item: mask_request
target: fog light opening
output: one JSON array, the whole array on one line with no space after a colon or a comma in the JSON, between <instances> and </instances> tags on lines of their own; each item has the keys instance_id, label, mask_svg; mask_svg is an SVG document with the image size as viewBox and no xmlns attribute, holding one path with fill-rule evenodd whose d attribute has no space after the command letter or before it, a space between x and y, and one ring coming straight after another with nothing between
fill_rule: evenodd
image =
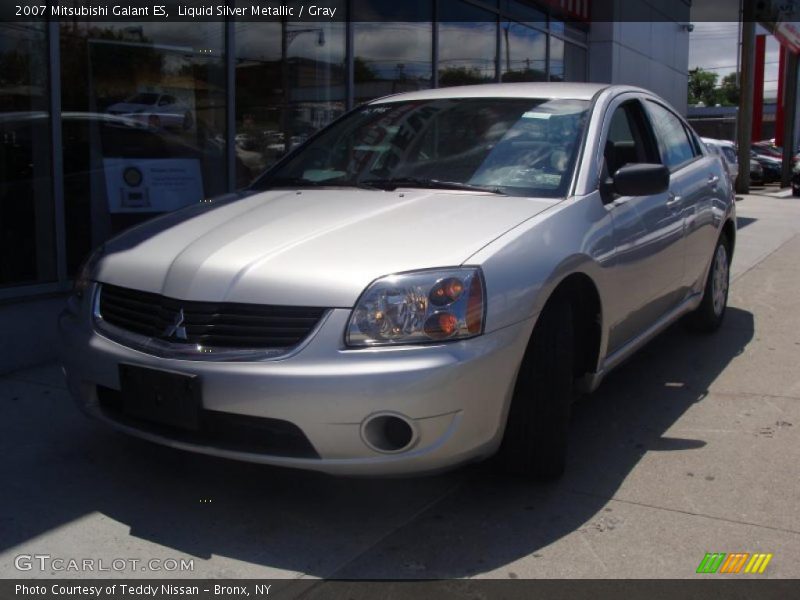
<instances>
[{"instance_id":1,"label":"fog light opening","mask_svg":"<svg viewBox=\"0 0 800 600\"><path fill-rule=\"evenodd\" d=\"M387 453L400 452L409 449L415 441L415 431L411 424L404 418L391 414L383 414L370 417L364 423L362 427L362 436L366 444L376 451Z\"/></svg>"}]
</instances>

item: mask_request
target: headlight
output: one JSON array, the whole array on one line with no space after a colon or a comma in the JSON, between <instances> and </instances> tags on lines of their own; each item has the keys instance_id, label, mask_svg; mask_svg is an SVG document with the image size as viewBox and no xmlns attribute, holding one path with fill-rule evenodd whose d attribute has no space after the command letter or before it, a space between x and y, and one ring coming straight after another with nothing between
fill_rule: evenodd
<instances>
[{"instance_id":1,"label":"headlight","mask_svg":"<svg viewBox=\"0 0 800 600\"><path fill-rule=\"evenodd\" d=\"M77 297L81 297L90 284L96 265L103 256L105 252L105 246L101 245L90 254L81 265L74 280L73 287L73 291Z\"/></svg>"},{"instance_id":2,"label":"headlight","mask_svg":"<svg viewBox=\"0 0 800 600\"><path fill-rule=\"evenodd\" d=\"M377 280L370 285L361 296L350 318L346 338L347 346L371 346L436 342L473 337L483 332L485 305L485 296L483 278L479 268L455 268L443 270L432 270L391 275Z\"/></svg>"}]
</instances>

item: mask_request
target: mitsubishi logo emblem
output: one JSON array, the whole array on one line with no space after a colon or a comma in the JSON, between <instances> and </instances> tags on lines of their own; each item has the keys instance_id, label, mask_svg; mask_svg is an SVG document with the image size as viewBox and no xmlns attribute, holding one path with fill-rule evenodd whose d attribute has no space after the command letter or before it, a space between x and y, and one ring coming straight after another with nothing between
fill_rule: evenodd
<instances>
[{"instance_id":1,"label":"mitsubishi logo emblem","mask_svg":"<svg viewBox=\"0 0 800 600\"><path fill-rule=\"evenodd\" d=\"M187 339L186 329L184 325L184 312L182 307L175 316L174 320L165 330L163 335L167 338L174 337L178 339L185 340Z\"/></svg>"}]
</instances>

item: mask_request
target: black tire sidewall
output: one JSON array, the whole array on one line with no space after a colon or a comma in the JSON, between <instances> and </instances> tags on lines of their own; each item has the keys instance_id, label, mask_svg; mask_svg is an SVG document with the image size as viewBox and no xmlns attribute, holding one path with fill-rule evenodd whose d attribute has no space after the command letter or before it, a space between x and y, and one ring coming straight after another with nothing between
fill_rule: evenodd
<instances>
[{"instance_id":1,"label":"black tire sidewall","mask_svg":"<svg viewBox=\"0 0 800 600\"><path fill-rule=\"evenodd\" d=\"M547 305L535 327L527 350L521 364L507 420L505 433L500 452L501 463L507 471L541 480L551 480L561 476L565 467L572 388L574 343L572 308L567 299L553 298Z\"/></svg>"}]
</instances>

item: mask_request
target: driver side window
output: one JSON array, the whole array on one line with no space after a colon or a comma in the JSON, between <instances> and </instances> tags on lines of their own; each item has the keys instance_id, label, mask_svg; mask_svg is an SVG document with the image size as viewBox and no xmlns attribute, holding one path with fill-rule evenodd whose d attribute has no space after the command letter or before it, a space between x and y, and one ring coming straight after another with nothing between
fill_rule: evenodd
<instances>
[{"instance_id":1,"label":"driver side window","mask_svg":"<svg viewBox=\"0 0 800 600\"><path fill-rule=\"evenodd\" d=\"M604 149L605 165L608 177L612 175L619 169L627 164L646 163L660 163L655 153L641 106L637 101L629 101L616 108L612 116Z\"/></svg>"}]
</instances>

